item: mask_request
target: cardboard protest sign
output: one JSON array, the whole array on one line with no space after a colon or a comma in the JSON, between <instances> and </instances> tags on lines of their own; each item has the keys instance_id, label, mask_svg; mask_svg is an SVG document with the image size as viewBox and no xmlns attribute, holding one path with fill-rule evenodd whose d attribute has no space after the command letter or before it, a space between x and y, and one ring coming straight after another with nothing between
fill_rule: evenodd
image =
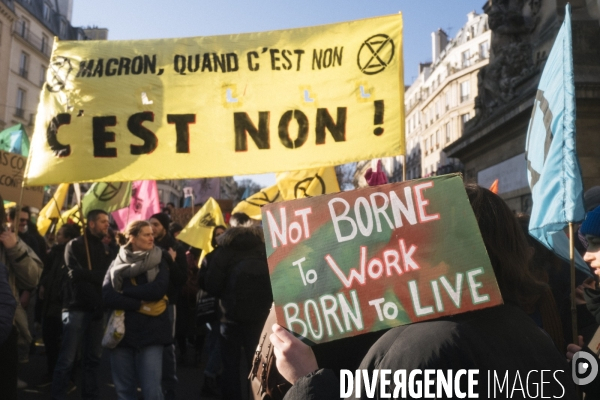
<instances>
[{"instance_id":1,"label":"cardboard protest sign","mask_svg":"<svg viewBox=\"0 0 600 400\"><path fill-rule=\"evenodd\" d=\"M18 154L0 151L0 194L4 200L14 201L18 203L20 199L22 185L27 159L27 158ZM22 205L41 208L44 194L44 187L25 187L23 194Z\"/></svg>"},{"instance_id":2,"label":"cardboard protest sign","mask_svg":"<svg viewBox=\"0 0 600 400\"><path fill-rule=\"evenodd\" d=\"M299 335L308 343L319 343L387 328L498 305L503 303L496 279L461 179L457 174L386 185L329 195L264 205L262 209L266 248L278 323Z\"/></svg>"},{"instance_id":3,"label":"cardboard protest sign","mask_svg":"<svg viewBox=\"0 0 600 400\"><path fill-rule=\"evenodd\" d=\"M404 120L402 44L402 15L395 15L306 28L257 33L188 38L132 41L56 41L38 109L26 179L28 185L74 182L202 178L317 168L366 159L404 154Z\"/></svg>"}]
</instances>

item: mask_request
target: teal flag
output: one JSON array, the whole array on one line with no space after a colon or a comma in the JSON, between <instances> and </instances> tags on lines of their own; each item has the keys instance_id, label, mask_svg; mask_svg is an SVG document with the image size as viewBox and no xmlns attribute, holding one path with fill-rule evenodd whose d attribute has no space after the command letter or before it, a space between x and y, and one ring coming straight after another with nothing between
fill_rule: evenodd
<instances>
[{"instance_id":1,"label":"teal flag","mask_svg":"<svg viewBox=\"0 0 600 400\"><path fill-rule=\"evenodd\" d=\"M121 209L129 207L132 194L132 187L131 182L97 182L92 185L82 199L82 204L83 214L86 215L90 211L96 209L103 210L108 213Z\"/></svg>"},{"instance_id":2,"label":"teal flag","mask_svg":"<svg viewBox=\"0 0 600 400\"><path fill-rule=\"evenodd\" d=\"M563 230L570 223L581 222L584 218L583 188L580 168L576 151L575 132L576 109L572 49L571 16L570 5L567 5L564 20L548 58L541 77L534 104L526 142L526 153L528 178L532 194L533 204L529 227L530 234L560 257L569 261L569 242ZM576 265L581 271L590 274L589 268L576 251Z\"/></svg>"},{"instance_id":3,"label":"teal flag","mask_svg":"<svg viewBox=\"0 0 600 400\"><path fill-rule=\"evenodd\" d=\"M0 132L0 150L21 155L28 158L29 152L30 142L24 127L22 124L17 124Z\"/></svg>"}]
</instances>

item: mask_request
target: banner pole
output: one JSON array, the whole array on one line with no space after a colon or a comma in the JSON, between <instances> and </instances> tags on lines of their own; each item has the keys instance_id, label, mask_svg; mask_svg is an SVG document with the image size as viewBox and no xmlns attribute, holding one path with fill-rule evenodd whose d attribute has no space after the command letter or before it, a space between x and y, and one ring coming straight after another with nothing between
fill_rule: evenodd
<instances>
[{"instance_id":1,"label":"banner pole","mask_svg":"<svg viewBox=\"0 0 600 400\"><path fill-rule=\"evenodd\" d=\"M18 238L19 230L18 232L20 221L20 213L22 208L22 204L24 192L24 183L22 182L19 198L15 212L15 217L12 222L13 227L12 225L13 232L15 232L18 240ZM16 222L16 227L15 224L15 220Z\"/></svg>"},{"instance_id":2,"label":"banner pole","mask_svg":"<svg viewBox=\"0 0 600 400\"><path fill-rule=\"evenodd\" d=\"M89 249L87 231L85 218L83 214L81 198L81 191L79 185L79 183L75 183L74 185L80 216L80 220L82 224L83 230L84 241L86 252L88 264L88 268L91 272L92 268L91 263L91 258Z\"/></svg>"},{"instance_id":3,"label":"banner pole","mask_svg":"<svg viewBox=\"0 0 600 400\"><path fill-rule=\"evenodd\" d=\"M573 223L569 222L569 228L570 250L570 263L571 293L571 319L572 327L573 343L579 345L578 337L577 322L576 295L575 268L574 245L574 230Z\"/></svg>"},{"instance_id":4,"label":"banner pole","mask_svg":"<svg viewBox=\"0 0 600 400\"><path fill-rule=\"evenodd\" d=\"M63 224L65 223L63 219L62 218L62 213L54 196L56 195L56 192L55 192L51 199L51 201L54 201L55 209L56 207L59 217L59 218ZM57 190L58 192L58 187Z\"/></svg>"}]
</instances>

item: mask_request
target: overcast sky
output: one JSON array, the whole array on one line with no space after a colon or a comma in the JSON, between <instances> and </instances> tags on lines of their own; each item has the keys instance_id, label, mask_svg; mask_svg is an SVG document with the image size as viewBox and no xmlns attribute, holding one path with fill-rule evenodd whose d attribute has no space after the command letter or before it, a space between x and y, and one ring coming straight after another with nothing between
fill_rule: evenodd
<instances>
[{"instance_id":1,"label":"overcast sky","mask_svg":"<svg viewBox=\"0 0 600 400\"><path fill-rule=\"evenodd\" d=\"M104 0L100 1L74 0L72 22L73 26L95 26L109 28L109 40L119 40L187 37L275 30L318 25L392 14L402 12L404 21L404 49L405 83L409 86L418 73L418 63L431 61L431 33L441 27L452 37L465 24L470 11L481 13L484 0L340 0L305 0L296 2L271 0L219 0L215 1L197 0ZM263 186L274 184L274 173L251 177Z\"/></svg>"}]
</instances>

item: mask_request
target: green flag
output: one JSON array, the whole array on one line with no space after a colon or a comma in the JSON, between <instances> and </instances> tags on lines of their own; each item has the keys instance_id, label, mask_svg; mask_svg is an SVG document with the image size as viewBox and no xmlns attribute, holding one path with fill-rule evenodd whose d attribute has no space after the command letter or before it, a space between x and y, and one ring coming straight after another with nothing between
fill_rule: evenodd
<instances>
[{"instance_id":1,"label":"green flag","mask_svg":"<svg viewBox=\"0 0 600 400\"><path fill-rule=\"evenodd\" d=\"M132 194L132 189L131 182L98 182L93 184L83 197L82 202L82 209L85 216L90 210L98 209L106 211L107 213L124 208L129 207Z\"/></svg>"}]
</instances>

